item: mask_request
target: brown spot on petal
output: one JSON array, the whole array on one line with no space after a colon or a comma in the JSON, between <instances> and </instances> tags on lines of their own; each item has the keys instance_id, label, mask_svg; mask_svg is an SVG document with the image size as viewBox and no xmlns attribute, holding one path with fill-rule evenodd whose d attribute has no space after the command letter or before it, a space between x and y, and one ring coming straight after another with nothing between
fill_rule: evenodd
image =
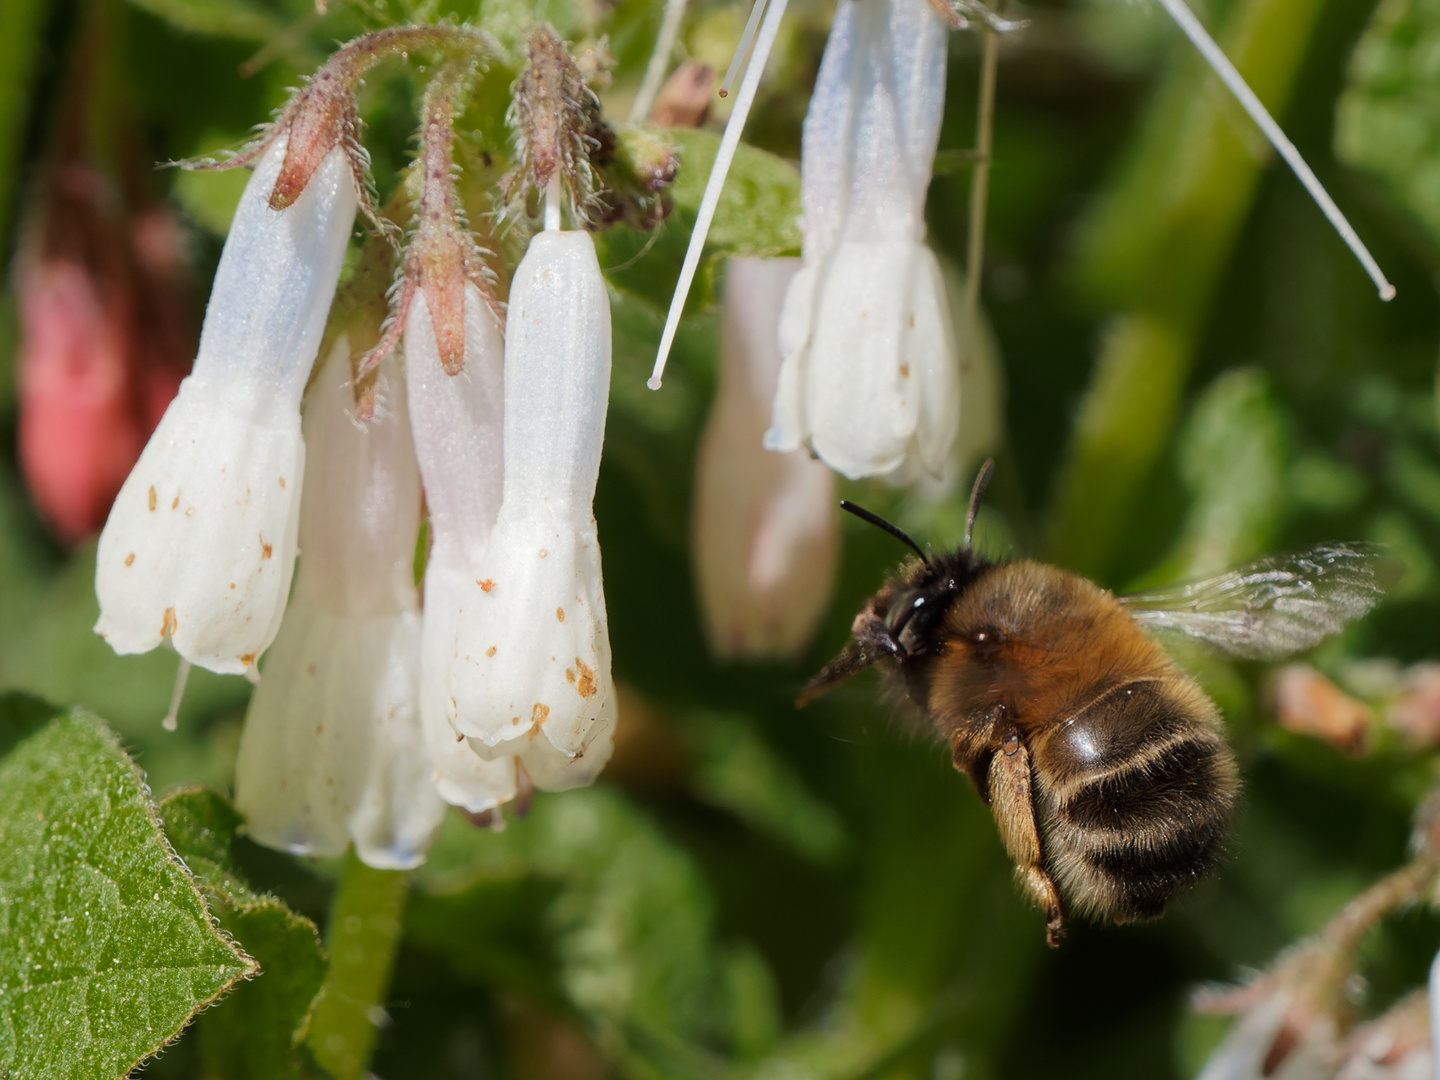
<instances>
[{"instance_id":1,"label":"brown spot on petal","mask_svg":"<svg viewBox=\"0 0 1440 1080\"><path fill-rule=\"evenodd\" d=\"M254 665L256 657L255 653L242 654L239 659L246 668L250 668Z\"/></svg>"},{"instance_id":2,"label":"brown spot on petal","mask_svg":"<svg viewBox=\"0 0 1440 1080\"><path fill-rule=\"evenodd\" d=\"M177 626L177 619L174 607L170 607L165 610L162 620L162 637L174 635L173 634Z\"/></svg>"},{"instance_id":3,"label":"brown spot on petal","mask_svg":"<svg viewBox=\"0 0 1440 1080\"><path fill-rule=\"evenodd\" d=\"M565 673L567 681L573 684L576 680L575 670L567 668Z\"/></svg>"},{"instance_id":4,"label":"brown spot on petal","mask_svg":"<svg viewBox=\"0 0 1440 1080\"><path fill-rule=\"evenodd\" d=\"M287 485L284 476L278 478L280 488L285 489Z\"/></svg>"},{"instance_id":5,"label":"brown spot on petal","mask_svg":"<svg viewBox=\"0 0 1440 1080\"><path fill-rule=\"evenodd\" d=\"M916 326L916 318L914 312L910 312L908 316L908 327L912 329Z\"/></svg>"},{"instance_id":6,"label":"brown spot on petal","mask_svg":"<svg viewBox=\"0 0 1440 1080\"><path fill-rule=\"evenodd\" d=\"M272 556L273 548L271 544L264 541L262 536L261 541L261 560L269 560Z\"/></svg>"},{"instance_id":7,"label":"brown spot on petal","mask_svg":"<svg viewBox=\"0 0 1440 1080\"><path fill-rule=\"evenodd\" d=\"M193 517L195 510L195 506L188 506L185 512L185 517Z\"/></svg>"},{"instance_id":8,"label":"brown spot on petal","mask_svg":"<svg viewBox=\"0 0 1440 1080\"><path fill-rule=\"evenodd\" d=\"M134 564L136 556L134 552L130 552L126 557L123 564L128 567Z\"/></svg>"},{"instance_id":9,"label":"brown spot on petal","mask_svg":"<svg viewBox=\"0 0 1440 1080\"><path fill-rule=\"evenodd\" d=\"M171 508L173 510L178 508L180 500L178 493L172 501Z\"/></svg>"},{"instance_id":10,"label":"brown spot on petal","mask_svg":"<svg viewBox=\"0 0 1440 1080\"><path fill-rule=\"evenodd\" d=\"M519 716L513 716L511 722L513 726L517 726L520 724L520 720Z\"/></svg>"},{"instance_id":11,"label":"brown spot on petal","mask_svg":"<svg viewBox=\"0 0 1440 1080\"><path fill-rule=\"evenodd\" d=\"M899 373L902 378L908 378L910 374L910 365L907 363L902 363L899 368Z\"/></svg>"},{"instance_id":12,"label":"brown spot on petal","mask_svg":"<svg viewBox=\"0 0 1440 1080\"><path fill-rule=\"evenodd\" d=\"M481 588L483 592L488 593L492 591L495 586L493 579L486 579L482 581L477 581L477 585Z\"/></svg>"},{"instance_id":13,"label":"brown spot on petal","mask_svg":"<svg viewBox=\"0 0 1440 1080\"><path fill-rule=\"evenodd\" d=\"M565 617L563 607L557 607L556 612L557 620L561 623L565 622Z\"/></svg>"},{"instance_id":14,"label":"brown spot on petal","mask_svg":"<svg viewBox=\"0 0 1440 1080\"><path fill-rule=\"evenodd\" d=\"M485 653L486 657L493 657L496 652L496 646L492 645L487 649Z\"/></svg>"},{"instance_id":15,"label":"brown spot on petal","mask_svg":"<svg viewBox=\"0 0 1440 1080\"><path fill-rule=\"evenodd\" d=\"M156 508L157 504L157 494L153 485L148 488L148 509L153 512Z\"/></svg>"},{"instance_id":16,"label":"brown spot on petal","mask_svg":"<svg viewBox=\"0 0 1440 1080\"><path fill-rule=\"evenodd\" d=\"M544 549L541 549L538 554L540 559L545 559L548 555L548 550Z\"/></svg>"},{"instance_id":17,"label":"brown spot on petal","mask_svg":"<svg viewBox=\"0 0 1440 1080\"><path fill-rule=\"evenodd\" d=\"M548 717L550 711L549 707L541 703L536 703L533 707L531 720L532 726L537 727L542 724Z\"/></svg>"},{"instance_id":18,"label":"brown spot on petal","mask_svg":"<svg viewBox=\"0 0 1440 1080\"><path fill-rule=\"evenodd\" d=\"M575 661L579 676L577 691L581 697L587 699L595 695L598 690L595 670L586 664L578 656Z\"/></svg>"}]
</instances>

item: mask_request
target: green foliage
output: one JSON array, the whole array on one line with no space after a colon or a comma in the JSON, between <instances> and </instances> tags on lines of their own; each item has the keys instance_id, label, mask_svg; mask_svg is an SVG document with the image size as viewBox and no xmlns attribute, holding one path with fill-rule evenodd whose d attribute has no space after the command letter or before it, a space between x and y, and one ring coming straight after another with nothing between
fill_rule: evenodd
<instances>
[{"instance_id":1,"label":"green foliage","mask_svg":"<svg viewBox=\"0 0 1440 1080\"><path fill-rule=\"evenodd\" d=\"M312 1075L299 1049L327 969L314 924L273 896L252 890L235 866L232 849L242 818L222 795L211 790L193 789L170 794L158 806L167 837L190 872L223 931L242 943L259 967L259 975L235 988L220 1008L206 1012L198 1026L201 1055L208 1073L220 1080L293 1080Z\"/></svg>"},{"instance_id":2,"label":"green foliage","mask_svg":"<svg viewBox=\"0 0 1440 1080\"><path fill-rule=\"evenodd\" d=\"M159 828L153 804L137 770L96 718L77 710L55 714L41 727L35 702L12 696L0 700L0 713L8 730L29 731L0 762L0 1064L14 1080L67 1077L77 1080L116 1080L176 1036L192 1016L240 979L255 975L258 965L216 927L202 897Z\"/></svg>"},{"instance_id":3,"label":"green foliage","mask_svg":"<svg viewBox=\"0 0 1440 1080\"><path fill-rule=\"evenodd\" d=\"M1339 158L1377 173L1387 184L1398 203L1415 216L1427 231L1431 245L1440 244L1440 48L1440 5L1431 0L1384 0L1378 6L1351 60L1348 86L1336 109L1336 150Z\"/></svg>"}]
</instances>

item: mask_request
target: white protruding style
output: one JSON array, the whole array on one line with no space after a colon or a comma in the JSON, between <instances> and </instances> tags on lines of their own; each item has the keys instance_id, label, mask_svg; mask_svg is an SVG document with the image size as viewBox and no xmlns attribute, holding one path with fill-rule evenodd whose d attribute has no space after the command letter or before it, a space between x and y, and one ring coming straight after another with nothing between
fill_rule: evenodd
<instances>
[{"instance_id":1,"label":"white protruding style","mask_svg":"<svg viewBox=\"0 0 1440 1080\"><path fill-rule=\"evenodd\" d=\"M432 320L423 292L415 297L407 322L404 347L409 410L429 515L430 545L425 571L420 706L425 740L432 756L436 786L444 800L478 815L516 797L517 781L514 760L484 760L472 750L451 719L448 683L463 599L483 581L482 564L500 506L503 478L502 420L504 343L498 321L474 284L465 285L464 366L455 376L444 371Z\"/></svg>"},{"instance_id":2,"label":"white protruding style","mask_svg":"<svg viewBox=\"0 0 1440 1080\"><path fill-rule=\"evenodd\" d=\"M1382 301L1390 301L1397 292L1356 232L1333 201L1297 149L1183 0L1158 0L1162 6L1286 162L1373 281Z\"/></svg>"},{"instance_id":3,"label":"white protruding style","mask_svg":"<svg viewBox=\"0 0 1440 1080\"><path fill-rule=\"evenodd\" d=\"M898 473L938 475L945 466L958 429L960 388L955 336L939 264L925 243L924 207L943 113L947 28L925 0L841 0L802 132L803 267L789 286L779 331L783 361L766 448L790 452L806 446L828 465L852 479Z\"/></svg>"},{"instance_id":4,"label":"white protruding style","mask_svg":"<svg viewBox=\"0 0 1440 1080\"><path fill-rule=\"evenodd\" d=\"M95 585L102 613L94 629L120 654L146 652L169 637L182 658L219 673L245 673L275 637L292 578L304 460L299 404L323 331L357 206L352 167L342 148L331 152L294 204L278 212L267 205L283 159L287 137L281 137L265 152L241 199L218 266L196 362L119 493L99 542Z\"/></svg>"},{"instance_id":5,"label":"white protruding style","mask_svg":"<svg viewBox=\"0 0 1440 1080\"><path fill-rule=\"evenodd\" d=\"M611 363L609 301L591 238L582 231L544 231L533 238L512 282L506 330L504 412L504 479L501 509L477 581L466 582L449 682L449 720L480 754L494 759L518 755L536 787L553 790L589 783L611 754L615 709L599 550L592 507L604 434Z\"/></svg>"},{"instance_id":6,"label":"white protruding style","mask_svg":"<svg viewBox=\"0 0 1440 1080\"><path fill-rule=\"evenodd\" d=\"M422 861L444 812L420 725L418 702L421 624L413 557L420 519L420 484L401 384L391 361L381 367L380 394L384 403L375 420L363 426L354 419L348 341L343 335L320 373L306 406L304 428L310 451L300 528L301 554L293 596L249 708L237 760L236 802L258 842L296 853L323 856L340 855L352 840L360 860L381 869L410 869Z\"/></svg>"},{"instance_id":7,"label":"white protruding style","mask_svg":"<svg viewBox=\"0 0 1440 1080\"><path fill-rule=\"evenodd\" d=\"M697 454L692 536L699 604L713 649L722 656L793 657L808 644L827 608L838 558L839 534L834 472L803 451L781 454L764 451L760 441L768 424L781 360L776 334L784 292L800 266L799 259L730 258L727 265L721 327L721 368L715 403Z\"/></svg>"},{"instance_id":8,"label":"white protruding style","mask_svg":"<svg viewBox=\"0 0 1440 1080\"><path fill-rule=\"evenodd\" d=\"M684 307L729 170L736 152L770 52L775 42L788 0L770 0L757 36L752 55L725 127L713 166L705 188L664 327L655 365L647 384L651 390L658 390Z\"/></svg>"}]
</instances>

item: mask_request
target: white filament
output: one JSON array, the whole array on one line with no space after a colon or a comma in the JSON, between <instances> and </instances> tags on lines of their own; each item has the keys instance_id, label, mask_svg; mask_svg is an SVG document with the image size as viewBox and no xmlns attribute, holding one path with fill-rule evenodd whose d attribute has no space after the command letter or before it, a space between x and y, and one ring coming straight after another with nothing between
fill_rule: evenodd
<instances>
[{"instance_id":1,"label":"white filament","mask_svg":"<svg viewBox=\"0 0 1440 1080\"><path fill-rule=\"evenodd\" d=\"M628 122L634 124L644 123L663 84L665 74L678 37L686 7L686 0L667 0L661 27L640 88L629 112Z\"/></svg>"},{"instance_id":2,"label":"white filament","mask_svg":"<svg viewBox=\"0 0 1440 1080\"><path fill-rule=\"evenodd\" d=\"M719 95L723 97L728 96L731 85L741 70L749 53L753 39L766 6L766 0L755 0L745 26L719 90Z\"/></svg>"},{"instance_id":3,"label":"white filament","mask_svg":"<svg viewBox=\"0 0 1440 1080\"><path fill-rule=\"evenodd\" d=\"M1387 301L1394 297L1395 289L1361 240L1302 157L1239 73L1197 19L1183 0L1158 0L1290 167L1376 285L1381 299Z\"/></svg>"},{"instance_id":4,"label":"white filament","mask_svg":"<svg viewBox=\"0 0 1440 1080\"><path fill-rule=\"evenodd\" d=\"M667 318L652 375L647 384L652 391L660 388L665 366L717 206L724 183L738 146L745 123L787 5L787 0L771 0L755 45L753 60L748 66L722 139L702 200Z\"/></svg>"}]
</instances>

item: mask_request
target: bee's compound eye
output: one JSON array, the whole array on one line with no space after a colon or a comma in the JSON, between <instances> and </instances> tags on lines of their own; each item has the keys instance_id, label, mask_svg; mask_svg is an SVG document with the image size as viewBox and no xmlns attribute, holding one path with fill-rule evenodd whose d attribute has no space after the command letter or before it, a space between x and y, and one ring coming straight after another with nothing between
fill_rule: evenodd
<instances>
[{"instance_id":1,"label":"bee's compound eye","mask_svg":"<svg viewBox=\"0 0 1440 1080\"><path fill-rule=\"evenodd\" d=\"M898 637L912 618L925 605L925 597L916 590L909 590L897 597L888 610L885 620L886 627L892 637Z\"/></svg>"}]
</instances>

